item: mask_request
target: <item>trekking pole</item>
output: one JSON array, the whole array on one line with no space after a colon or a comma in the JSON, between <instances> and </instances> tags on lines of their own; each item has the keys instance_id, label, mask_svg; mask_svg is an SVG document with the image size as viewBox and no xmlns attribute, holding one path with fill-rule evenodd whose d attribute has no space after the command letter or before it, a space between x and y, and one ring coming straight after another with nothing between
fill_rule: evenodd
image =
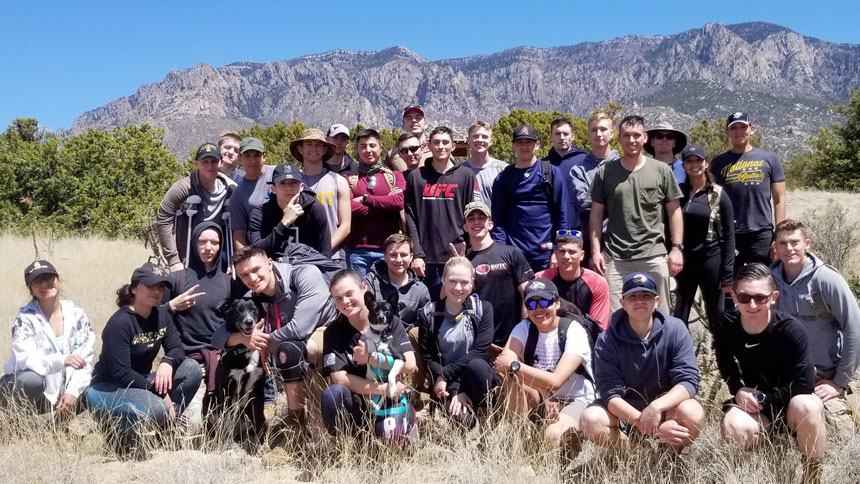
<instances>
[{"instance_id":1,"label":"trekking pole","mask_svg":"<svg viewBox=\"0 0 860 484\"><path fill-rule=\"evenodd\" d=\"M226 236L225 237L226 253L228 266L232 277L235 281L235 269L232 263L233 248L232 237L232 228L230 215L229 211L224 211L221 216L224 223Z\"/></svg>"},{"instance_id":2,"label":"trekking pole","mask_svg":"<svg viewBox=\"0 0 860 484\"><path fill-rule=\"evenodd\" d=\"M202 202L201 196L195 195L190 195L182 205L183 211L187 217L188 223L186 233L186 248L184 266L187 270L189 264L191 245L191 236L193 228L193 224L192 220L198 211L196 206Z\"/></svg>"}]
</instances>

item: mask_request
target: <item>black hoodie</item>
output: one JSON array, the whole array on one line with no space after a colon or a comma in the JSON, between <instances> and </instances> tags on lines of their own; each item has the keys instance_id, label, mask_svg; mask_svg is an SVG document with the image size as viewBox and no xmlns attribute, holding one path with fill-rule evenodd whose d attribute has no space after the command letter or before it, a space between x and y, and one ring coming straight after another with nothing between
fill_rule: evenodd
<instances>
[{"instance_id":1,"label":"black hoodie","mask_svg":"<svg viewBox=\"0 0 860 484\"><path fill-rule=\"evenodd\" d=\"M181 336L182 344L186 354L208 347L215 329L223 324L223 319L217 312L218 305L230 297L232 280L225 272L224 264L220 257L218 262L211 270L207 271L196 249L198 240L202 232L208 229L215 230L223 247L224 238L220 226L213 222L204 222L194 227L188 268L170 274L172 289L165 292L165 299L169 301L197 284L200 286L193 292L206 294L197 298L194 307L173 313L173 321Z\"/></svg>"},{"instance_id":2,"label":"black hoodie","mask_svg":"<svg viewBox=\"0 0 860 484\"><path fill-rule=\"evenodd\" d=\"M251 212L249 220L249 240L251 244L263 248L272 259L279 259L284 253L289 242L300 242L313 248L326 257L331 257L332 253L331 241L325 209L317 200L314 192L305 188L300 195L299 202L304 212L291 226L287 227L282 224L283 211L279 206L275 195L270 193L269 200L259 207L254 208Z\"/></svg>"}]
</instances>

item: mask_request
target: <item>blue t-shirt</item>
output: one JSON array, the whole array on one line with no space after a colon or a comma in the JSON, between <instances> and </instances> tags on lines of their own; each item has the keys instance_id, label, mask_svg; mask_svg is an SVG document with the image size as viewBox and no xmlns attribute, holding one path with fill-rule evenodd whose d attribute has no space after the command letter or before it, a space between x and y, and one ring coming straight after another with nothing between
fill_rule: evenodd
<instances>
[{"instance_id":1,"label":"blue t-shirt","mask_svg":"<svg viewBox=\"0 0 860 484\"><path fill-rule=\"evenodd\" d=\"M771 204L771 183L784 182L786 178L780 161L777 154L754 148L740 155L730 151L716 157L711 164L711 170L718 184L723 186L735 209L735 233L749 233L773 228L773 214Z\"/></svg>"}]
</instances>

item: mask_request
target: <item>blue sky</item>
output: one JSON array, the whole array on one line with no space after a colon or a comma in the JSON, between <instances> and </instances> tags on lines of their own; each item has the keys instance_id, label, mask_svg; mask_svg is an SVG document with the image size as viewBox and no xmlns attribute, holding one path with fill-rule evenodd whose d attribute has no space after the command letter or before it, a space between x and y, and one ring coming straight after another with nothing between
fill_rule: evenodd
<instances>
[{"instance_id":1,"label":"blue sky","mask_svg":"<svg viewBox=\"0 0 860 484\"><path fill-rule=\"evenodd\" d=\"M806 35L837 43L860 44L860 17L854 1L831 1L824 8L808 1L650 1L494 1L364 2L332 0L295 2L255 1L242 2L124 1L85 1L0 0L0 43L3 71L0 81L0 129L16 117L36 117L46 129L68 128L77 115L122 96L133 94L139 85L161 81L171 69L183 70L205 62L217 67L238 61L282 60L335 49L376 50L401 44L430 60L490 53L522 45L546 47L596 41L627 35L669 35L714 22L727 24L756 21L777 23Z\"/></svg>"}]
</instances>

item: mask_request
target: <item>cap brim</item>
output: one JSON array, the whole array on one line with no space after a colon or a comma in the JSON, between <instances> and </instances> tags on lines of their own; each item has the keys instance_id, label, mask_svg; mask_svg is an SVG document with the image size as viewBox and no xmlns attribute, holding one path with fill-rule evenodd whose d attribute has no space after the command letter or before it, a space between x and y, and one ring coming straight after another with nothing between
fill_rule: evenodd
<instances>
[{"instance_id":1,"label":"cap brim","mask_svg":"<svg viewBox=\"0 0 860 484\"><path fill-rule=\"evenodd\" d=\"M536 290L526 294L523 299L524 302L535 298L536 297L540 297L546 299L554 299L558 298L558 296L548 291L544 290Z\"/></svg>"},{"instance_id":2,"label":"cap brim","mask_svg":"<svg viewBox=\"0 0 860 484\"><path fill-rule=\"evenodd\" d=\"M641 287L636 287L624 292L621 297L625 297L631 294L639 292L648 292L656 296L658 295L657 291L654 290L649 288Z\"/></svg>"},{"instance_id":3,"label":"cap brim","mask_svg":"<svg viewBox=\"0 0 860 484\"><path fill-rule=\"evenodd\" d=\"M748 126L752 124L748 121L740 120L736 120L732 122L728 124L727 123L727 128L729 128L734 125L740 123Z\"/></svg>"}]
</instances>

